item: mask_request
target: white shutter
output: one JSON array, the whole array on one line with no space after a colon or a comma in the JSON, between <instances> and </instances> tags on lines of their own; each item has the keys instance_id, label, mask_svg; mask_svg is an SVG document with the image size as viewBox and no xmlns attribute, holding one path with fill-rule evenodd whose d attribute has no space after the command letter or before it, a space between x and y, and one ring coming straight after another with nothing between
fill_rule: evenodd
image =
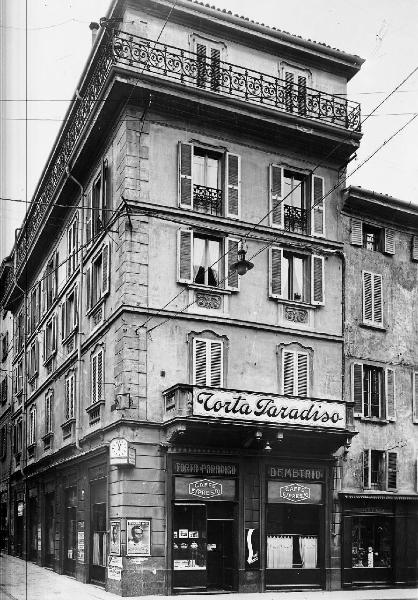
<instances>
[{"instance_id":1,"label":"white shutter","mask_svg":"<svg viewBox=\"0 0 418 600\"><path fill-rule=\"evenodd\" d=\"M283 253L283 249L276 247L270 247L269 250L269 296L272 298L282 298L282 275Z\"/></svg>"},{"instance_id":2,"label":"white shutter","mask_svg":"<svg viewBox=\"0 0 418 600\"><path fill-rule=\"evenodd\" d=\"M92 189L90 189L86 197L87 200L86 205L85 215L86 225L86 242L89 243L92 238L92 223L93 219L92 200Z\"/></svg>"},{"instance_id":3,"label":"white shutter","mask_svg":"<svg viewBox=\"0 0 418 600\"><path fill-rule=\"evenodd\" d=\"M66 324L67 320L66 315L67 306L67 302L68 301L64 300L61 306L61 339L64 340L68 332L66 330Z\"/></svg>"},{"instance_id":4,"label":"white shutter","mask_svg":"<svg viewBox=\"0 0 418 600\"><path fill-rule=\"evenodd\" d=\"M232 270L232 264L236 263L238 259L238 254L239 240L234 238L226 238L226 259L225 264L227 268L227 274L225 284L226 289L234 291L238 291L240 284L240 277L236 270Z\"/></svg>"},{"instance_id":5,"label":"white shutter","mask_svg":"<svg viewBox=\"0 0 418 600\"><path fill-rule=\"evenodd\" d=\"M315 255L313 255L311 261L311 303L314 305L324 305L324 257Z\"/></svg>"},{"instance_id":6,"label":"white shutter","mask_svg":"<svg viewBox=\"0 0 418 600\"><path fill-rule=\"evenodd\" d=\"M363 487L368 490L371 486L371 472L370 457L371 453L370 449L365 449L363 452Z\"/></svg>"},{"instance_id":7,"label":"white shutter","mask_svg":"<svg viewBox=\"0 0 418 600\"><path fill-rule=\"evenodd\" d=\"M386 371L385 384L386 406L386 417L388 420L395 421L396 419L396 410L395 387L395 374L393 370L388 368Z\"/></svg>"},{"instance_id":8,"label":"white shutter","mask_svg":"<svg viewBox=\"0 0 418 600\"><path fill-rule=\"evenodd\" d=\"M223 343L215 341L210 341L210 385L214 387L223 387Z\"/></svg>"},{"instance_id":9,"label":"white shutter","mask_svg":"<svg viewBox=\"0 0 418 600\"><path fill-rule=\"evenodd\" d=\"M92 357L91 368L91 403L94 404L97 400L97 355L93 355Z\"/></svg>"},{"instance_id":10,"label":"white shutter","mask_svg":"<svg viewBox=\"0 0 418 600\"><path fill-rule=\"evenodd\" d=\"M324 190L324 178L313 174L311 182L311 232L313 236L322 237L325 235L325 213Z\"/></svg>"},{"instance_id":11,"label":"white shutter","mask_svg":"<svg viewBox=\"0 0 418 600\"><path fill-rule=\"evenodd\" d=\"M78 286L77 284L74 288L74 293L73 291L74 297L73 304L74 308L73 317L73 324L72 324L74 328L78 325L78 317L79 313L78 306Z\"/></svg>"},{"instance_id":12,"label":"white shutter","mask_svg":"<svg viewBox=\"0 0 418 600\"><path fill-rule=\"evenodd\" d=\"M92 306L92 267L90 266L86 268L85 276L86 274L86 309L88 312Z\"/></svg>"},{"instance_id":13,"label":"white shutter","mask_svg":"<svg viewBox=\"0 0 418 600\"><path fill-rule=\"evenodd\" d=\"M387 490L393 490L397 489L397 452L388 452L386 460L387 466Z\"/></svg>"},{"instance_id":14,"label":"white shutter","mask_svg":"<svg viewBox=\"0 0 418 600\"><path fill-rule=\"evenodd\" d=\"M240 218L241 188L241 156L227 152L226 157L226 174L227 180L226 191L227 195L226 200L226 216L233 218Z\"/></svg>"},{"instance_id":15,"label":"white shutter","mask_svg":"<svg viewBox=\"0 0 418 600\"><path fill-rule=\"evenodd\" d=\"M374 323L379 325L383 324L383 311L382 288L382 276L378 274L373 274L373 319Z\"/></svg>"},{"instance_id":16,"label":"white shutter","mask_svg":"<svg viewBox=\"0 0 418 600\"><path fill-rule=\"evenodd\" d=\"M382 324L383 320L382 315L382 277L381 275L363 271L363 322L370 324Z\"/></svg>"},{"instance_id":17,"label":"white shutter","mask_svg":"<svg viewBox=\"0 0 418 600\"><path fill-rule=\"evenodd\" d=\"M284 222L284 214L283 191L284 187L283 176L283 168L277 165L273 164L269 166L269 218L270 226L279 228L283 228Z\"/></svg>"},{"instance_id":18,"label":"white shutter","mask_svg":"<svg viewBox=\"0 0 418 600\"><path fill-rule=\"evenodd\" d=\"M52 318L51 345L51 354L55 352L57 348L57 317L55 314Z\"/></svg>"},{"instance_id":19,"label":"white shutter","mask_svg":"<svg viewBox=\"0 0 418 600\"><path fill-rule=\"evenodd\" d=\"M102 297L109 293L110 285L110 246L109 241L103 245L102 252Z\"/></svg>"},{"instance_id":20,"label":"white shutter","mask_svg":"<svg viewBox=\"0 0 418 600\"><path fill-rule=\"evenodd\" d=\"M413 405L412 410L413 408L413 420L414 422L418 422L418 371L413 371L412 376L412 384L413 392L412 397Z\"/></svg>"},{"instance_id":21,"label":"white shutter","mask_svg":"<svg viewBox=\"0 0 418 600\"><path fill-rule=\"evenodd\" d=\"M360 363L354 363L352 366L352 400L354 403L354 416L363 416L363 365Z\"/></svg>"},{"instance_id":22,"label":"white shutter","mask_svg":"<svg viewBox=\"0 0 418 600\"><path fill-rule=\"evenodd\" d=\"M297 391L296 395L304 397L308 396L308 360L308 355L305 353L297 353Z\"/></svg>"},{"instance_id":23,"label":"white shutter","mask_svg":"<svg viewBox=\"0 0 418 600\"><path fill-rule=\"evenodd\" d=\"M65 417L67 421L70 417L71 419L70 412L70 377L65 378L65 407L66 413Z\"/></svg>"},{"instance_id":24,"label":"white shutter","mask_svg":"<svg viewBox=\"0 0 418 600\"><path fill-rule=\"evenodd\" d=\"M389 254L394 255L395 253L395 241L394 230L392 229L385 229L384 232L384 250L386 254Z\"/></svg>"},{"instance_id":25,"label":"white shutter","mask_svg":"<svg viewBox=\"0 0 418 600\"><path fill-rule=\"evenodd\" d=\"M361 246L363 245L363 238L362 221L357 219L352 218L351 221L351 236L350 240L352 245Z\"/></svg>"},{"instance_id":26,"label":"white shutter","mask_svg":"<svg viewBox=\"0 0 418 600\"><path fill-rule=\"evenodd\" d=\"M103 350L100 350L97 355L97 401L103 400L104 396L104 387L103 389L104 383L104 366L103 362L104 356Z\"/></svg>"},{"instance_id":27,"label":"white shutter","mask_svg":"<svg viewBox=\"0 0 418 600\"><path fill-rule=\"evenodd\" d=\"M179 229L177 236L177 281L184 283L192 283L193 279L193 231L186 229Z\"/></svg>"},{"instance_id":28,"label":"white shutter","mask_svg":"<svg viewBox=\"0 0 418 600\"><path fill-rule=\"evenodd\" d=\"M189 209L193 207L193 184L192 180L193 164L193 145L188 143L183 143L179 142L178 149L179 147L178 160L179 164L178 168L179 172L179 179L178 190L179 206Z\"/></svg>"},{"instance_id":29,"label":"white shutter","mask_svg":"<svg viewBox=\"0 0 418 600\"><path fill-rule=\"evenodd\" d=\"M295 395L295 379L294 375L295 353L293 352L283 350L282 366L283 386L283 395Z\"/></svg>"},{"instance_id":30,"label":"white shutter","mask_svg":"<svg viewBox=\"0 0 418 600\"><path fill-rule=\"evenodd\" d=\"M193 339L193 384L203 386L207 385L207 341L200 339Z\"/></svg>"},{"instance_id":31,"label":"white shutter","mask_svg":"<svg viewBox=\"0 0 418 600\"><path fill-rule=\"evenodd\" d=\"M413 261L418 261L418 236L413 236L412 240L411 257Z\"/></svg>"},{"instance_id":32,"label":"white shutter","mask_svg":"<svg viewBox=\"0 0 418 600\"><path fill-rule=\"evenodd\" d=\"M58 292L58 278L59 260L59 256L57 251L54 255L52 263L53 265L52 276L51 274L52 280L52 300L55 300L56 297Z\"/></svg>"}]
</instances>

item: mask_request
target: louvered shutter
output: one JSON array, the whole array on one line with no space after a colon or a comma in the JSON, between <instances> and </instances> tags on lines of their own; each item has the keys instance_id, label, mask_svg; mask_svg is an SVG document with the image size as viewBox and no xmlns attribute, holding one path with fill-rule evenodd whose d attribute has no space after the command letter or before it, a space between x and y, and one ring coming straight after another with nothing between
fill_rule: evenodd
<instances>
[{"instance_id":1,"label":"louvered shutter","mask_svg":"<svg viewBox=\"0 0 418 600\"><path fill-rule=\"evenodd\" d=\"M385 229L384 232L384 250L386 254L389 254L394 255L395 253L395 241L394 230L392 229Z\"/></svg>"},{"instance_id":2,"label":"louvered shutter","mask_svg":"<svg viewBox=\"0 0 418 600\"><path fill-rule=\"evenodd\" d=\"M193 382L195 385L199 385L203 386L207 385L207 366L206 362L207 350L207 341L199 339L193 339L194 349L193 355L194 353L193 367L194 371L193 376Z\"/></svg>"},{"instance_id":3,"label":"louvered shutter","mask_svg":"<svg viewBox=\"0 0 418 600\"><path fill-rule=\"evenodd\" d=\"M387 490L395 490L397 487L397 452L387 452Z\"/></svg>"},{"instance_id":4,"label":"louvered shutter","mask_svg":"<svg viewBox=\"0 0 418 600\"><path fill-rule=\"evenodd\" d=\"M282 274L283 252L282 248L275 247L269 248L269 296L273 298L282 298Z\"/></svg>"},{"instance_id":5,"label":"louvered shutter","mask_svg":"<svg viewBox=\"0 0 418 600\"><path fill-rule=\"evenodd\" d=\"M298 110L300 115L306 115L306 92L307 78L304 76L298 76Z\"/></svg>"},{"instance_id":6,"label":"louvered shutter","mask_svg":"<svg viewBox=\"0 0 418 600\"><path fill-rule=\"evenodd\" d=\"M52 318L52 322L51 343L51 353L55 352L57 348L57 317L55 314Z\"/></svg>"},{"instance_id":7,"label":"louvered shutter","mask_svg":"<svg viewBox=\"0 0 418 600\"><path fill-rule=\"evenodd\" d=\"M313 255L311 261L311 303L314 305L324 305L324 258L321 256Z\"/></svg>"},{"instance_id":8,"label":"louvered shutter","mask_svg":"<svg viewBox=\"0 0 418 600\"><path fill-rule=\"evenodd\" d=\"M73 322L73 327L75 328L78 324L78 317L79 313L78 306L78 286L77 284L74 288L74 303Z\"/></svg>"},{"instance_id":9,"label":"louvered shutter","mask_svg":"<svg viewBox=\"0 0 418 600\"><path fill-rule=\"evenodd\" d=\"M110 285L110 243L104 243L102 250L102 297L109 293Z\"/></svg>"},{"instance_id":10,"label":"louvered shutter","mask_svg":"<svg viewBox=\"0 0 418 600\"><path fill-rule=\"evenodd\" d=\"M91 365L91 403L94 404L97 400L97 388L98 390L97 381L97 355L93 355Z\"/></svg>"},{"instance_id":11,"label":"louvered shutter","mask_svg":"<svg viewBox=\"0 0 418 600\"><path fill-rule=\"evenodd\" d=\"M107 208L108 202L108 187L107 183L108 175L108 160L104 159L102 162L101 173L101 188L100 192L101 198L100 197L101 215L102 223L106 225L109 215Z\"/></svg>"},{"instance_id":12,"label":"louvered shutter","mask_svg":"<svg viewBox=\"0 0 418 600\"><path fill-rule=\"evenodd\" d=\"M363 272L363 321L373 323L373 285L372 274L368 272Z\"/></svg>"},{"instance_id":13,"label":"louvered shutter","mask_svg":"<svg viewBox=\"0 0 418 600\"><path fill-rule=\"evenodd\" d=\"M367 489L370 488L370 449L365 449L363 452L363 487Z\"/></svg>"},{"instance_id":14,"label":"louvered shutter","mask_svg":"<svg viewBox=\"0 0 418 600\"><path fill-rule=\"evenodd\" d=\"M297 393L296 395L304 397L308 396L308 355L304 353L297 353Z\"/></svg>"},{"instance_id":15,"label":"louvered shutter","mask_svg":"<svg viewBox=\"0 0 418 600\"><path fill-rule=\"evenodd\" d=\"M226 202L226 216L233 218L239 218L240 214L241 190L241 156L227 152L226 157L226 172L227 182L226 189L227 193Z\"/></svg>"},{"instance_id":16,"label":"louvered shutter","mask_svg":"<svg viewBox=\"0 0 418 600\"><path fill-rule=\"evenodd\" d=\"M227 260L226 262L228 270L226 281L226 288L235 291L239 291L240 278L236 270L232 270L232 265L237 262L238 258L238 254L239 240L232 238L226 238L226 256Z\"/></svg>"},{"instance_id":17,"label":"louvered shutter","mask_svg":"<svg viewBox=\"0 0 418 600\"><path fill-rule=\"evenodd\" d=\"M58 252L56 252L53 259L53 263L52 282L52 298L54 301L56 297L58 292L58 277L59 261L59 257Z\"/></svg>"},{"instance_id":18,"label":"louvered shutter","mask_svg":"<svg viewBox=\"0 0 418 600\"><path fill-rule=\"evenodd\" d=\"M182 229L178 230L177 257L178 272L177 277L178 282L187 283L191 283L193 280L193 233L191 230Z\"/></svg>"},{"instance_id":19,"label":"louvered shutter","mask_svg":"<svg viewBox=\"0 0 418 600\"><path fill-rule=\"evenodd\" d=\"M68 376L65 381L65 397L66 419L67 421L70 417L70 379Z\"/></svg>"},{"instance_id":20,"label":"louvered shutter","mask_svg":"<svg viewBox=\"0 0 418 600\"><path fill-rule=\"evenodd\" d=\"M211 48L211 90L218 91L221 82L220 73L220 50L216 48Z\"/></svg>"},{"instance_id":21,"label":"louvered shutter","mask_svg":"<svg viewBox=\"0 0 418 600\"><path fill-rule=\"evenodd\" d=\"M66 327L67 320L66 318L67 302L64 300L61 306L61 339L64 340L67 334Z\"/></svg>"},{"instance_id":22,"label":"louvered shutter","mask_svg":"<svg viewBox=\"0 0 418 600\"><path fill-rule=\"evenodd\" d=\"M285 96L286 110L289 112L293 112L293 87L294 75L292 72L286 71L285 74Z\"/></svg>"},{"instance_id":23,"label":"louvered shutter","mask_svg":"<svg viewBox=\"0 0 418 600\"><path fill-rule=\"evenodd\" d=\"M313 236L322 237L325 233L325 213L324 190L324 178L314 175L313 174L311 181L311 232Z\"/></svg>"},{"instance_id":24,"label":"louvered shutter","mask_svg":"<svg viewBox=\"0 0 418 600\"><path fill-rule=\"evenodd\" d=\"M418 236L413 236L412 241L412 247L411 252L412 256L412 260L417 261L418 261Z\"/></svg>"},{"instance_id":25,"label":"louvered shutter","mask_svg":"<svg viewBox=\"0 0 418 600\"><path fill-rule=\"evenodd\" d=\"M46 272L44 272L41 284L41 305L42 303L41 310L42 314L46 313L47 307L47 285L46 280L47 282L46 276Z\"/></svg>"},{"instance_id":26,"label":"louvered shutter","mask_svg":"<svg viewBox=\"0 0 418 600\"><path fill-rule=\"evenodd\" d=\"M91 241L92 237L92 223L93 219L92 200L92 190L91 188L87 194L87 202L85 214L86 214L86 242L88 243Z\"/></svg>"},{"instance_id":27,"label":"louvered shutter","mask_svg":"<svg viewBox=\"0 0 418 600\"><path fill-rule=\"evenodd\" d=\"M179 206L186 208L192 208L193 204L193 184L192 180L193 158L193 145L188 143L183 143L179 142Z\"/></svg>"},{"instance_id":28,"label":"louvered shutter","mask_svg":"<svg viewBox=\"0 0 418 600\"><path fill-rule=\"evenodd\" d=\"M69 408L68 406L69 414L69 418L73 418L74 416L74 411L75 389L75 379L74 374L72 374L69 379L69 391L70 389L69 398Z\"/></svg>"},{"instance_id":29,"label":"louvered shutter","mask_svg":"<svg viewBox=\"0 0 418 600\"><path fill-rule=\"evenodd\" d=\"M283 191L284 187L283 180L283 168L273 164L269 166L269 217L270 225L273 227L283 228L284 220L284 214Z\"/></svg>"},{"instance_id":30,"label":"louvered shutter","mask_svg":"<svg viewBox=\"0 0 418 600\"><path fill-rule=\"evenodd\" d=\"M393 369L388 368L386 371L385 392L386 394L386 418L392 421L396 420L395 387L395 375Z\"/></svg>"},{"instance_id":31,"label":"louvered shutter","mask_svg":"<svg viewBox=\"0 0 418 600\"><path fill-rule=\"evenodd\" d=\"M382 276L378 274L374 274L373 277L373 320L375 324L383 324L382 297Z\"/></svg>"},{"instance_id":32,"label":"louvered shutter","mask_svg":"<svg viewBox=\"0 0 418 600\"><path fill-rule=\"evenodd\" d=\"M283 351L283 371L282 369L283 377L283 395L294 395L294 371L295 353L287 351Z\"/></svg>"},{"instance_id":33,"label":"louvered shutter","mask_svg":"<svg viewBox=\"0 0 418 600\"><path fill-rule=\"evenodd\" d=\"M359 363L354 363L352 366L352 399L354 403L354 416L363 416L363 365Z\"/></svg>"},{"instance_id":34,"label":"louvered shutter","mask_svg":"<svg viewBox=\"0 0 418 600\"><path fill-rule=\"evenodd\" d=\"M92 283L91 279L92 269L90 265L86 270L86 307L87 311L90 310L92 303L92 292L91 287Z\"/></svg>"},{"instance_id":35,"label":"louvered shutter","mask_svg":"<svg viewBox=\"0 0 418 600\"><path fill-rule=\"evenodd\" d=\"M100 351L97 355L97 401L99 401L103 400L103 395L104 375L103 352L104 351Z\"/></svg>"},{"instance_id":36,"label":"louvered shutter","mask_svg":"<svg viewBox=\"0 0 418 600\"><path fill-rule=\"evenodd\" d=\"M197 86L201 87L205 87L206 79L206 46L197 42L196 46L197 62Z\"/></svg>"},{"instance_id":37,"label":"louvered shutter","mask_svg":"<svg viewBox=\"0 0 418 600\"><path fill-rule=\"evenodd\" d=\"M73 270L73 255L72 257L73 251L73 229L71 225L70 226L67 230L67 248L68 252L67 263L67 277L68 277L72 274Z\"/></svg>"},{"instance_id":38,"label":"louvered shutter","mask_svg":"<svg viewBox=\"0 0 418 600\"><path fill-rule=\"evenodd\" d=\"M210 341L210 385L214 387L222 387L223 383L223 346L222 342Z\"/></svg>"},{"instance_id":39,"label":"louvered shutter","mask_svg":"<svg viewBox=\"0 0 418 600\"><path fill-rule=\"evenodd\" d=\"M412 379L413 397L412 396L413 404L413 420L414 422L418 422L418 371L414 371L412 375Z\"/></svg>"},{"instance_id":40,"label":"louvered shutter","mask_svg":"<svg viewBox=\"0 0 418 600\"><path fill-rule=\"evenodd\" d=\"M350 241L352 245L361 246L363 245L363 234L362 221L357 219L352 218L351 221L351 232Z\"/></svg>"}]
</instances>

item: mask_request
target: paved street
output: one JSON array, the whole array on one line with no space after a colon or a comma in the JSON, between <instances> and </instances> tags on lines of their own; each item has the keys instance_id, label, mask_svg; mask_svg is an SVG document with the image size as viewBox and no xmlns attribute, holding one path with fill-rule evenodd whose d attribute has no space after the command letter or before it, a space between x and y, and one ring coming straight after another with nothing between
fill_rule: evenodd
<instances>
[{"instance_id":1,"label":"paved street","mask_svg":"<svg viewBox=\"0 0 418 600\"><path fill-rule=\"evenodd\" d=\"M57 574L52 571L14 557L2 554L0 558L0 600L113 600L120 599L120 596L108 593L99 587L80 583L69 577ZM239 594L240 600L257 600L257 597L262 596L262 600L418 600L418 589L403 588L405 589L387 589L323 592L275 592L260 594ZM217 600L231 600L231 594L215 594ZM201 595L186 595L175 598L191 600L198 598L201 600ZM164 598L159 595L158 600Z\"/></svg>"}]
</instances>

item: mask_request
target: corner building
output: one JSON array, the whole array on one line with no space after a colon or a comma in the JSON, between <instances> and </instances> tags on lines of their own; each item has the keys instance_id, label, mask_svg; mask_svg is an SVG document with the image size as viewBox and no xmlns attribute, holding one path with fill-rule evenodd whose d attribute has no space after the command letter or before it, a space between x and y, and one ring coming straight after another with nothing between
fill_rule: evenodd
<instances>
[{"instance_id":1,"label":"corner building","mask_svg":"<svg viewBox=\"0 0 418 600\"><path fill-rule=\"evenodd\" d=\"M360 106L346 99L346 83L361 68L361 58L188 0L179 0L174 7L161 0L114 2L96 40L72 104L3 276L2 306L13 313L12 470L10 478L11 552L125 596L213 590L254 591L307 588L341 588L341 545L335 453L347 447L354 434L353 406L343 398L343 244L339 230L339 190L331 191L360 140ZM254 268L241 278L234 267L242 239Z\"/></svg>"}]
</instances>

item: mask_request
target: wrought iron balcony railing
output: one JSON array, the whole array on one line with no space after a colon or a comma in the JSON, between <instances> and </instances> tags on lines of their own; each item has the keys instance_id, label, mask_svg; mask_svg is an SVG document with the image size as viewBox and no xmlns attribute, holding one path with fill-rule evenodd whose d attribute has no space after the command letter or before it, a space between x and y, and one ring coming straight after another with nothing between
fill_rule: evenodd
<instances>
[{"instance_id":1,"label":"wrought iron balcony railing","mask_svg":"<svg viewBox=\"0 0 418 600\"><path fill-rule=\"evenodd\" d=\"M194 209L198 211L217 216L222 215L222 190L195 184L193 186L193 201Z\"/></svg>"},{"instance_id":2,"label":"wrought iron balcony railing","mask_svg":"<svg viewBox=\"0 0 418 600\"><path fill-rule=\"evenodd\" d=\"M120 31L115 31L113 43L114 55L117 63L140 69L144 73L156 74L180 83L208 89L223 95L235 97L249 102L272 107L281 111L342 127L351 131L360 131L360 105L339 96L317 90L250 69L221 61L216 57L209 58L186 50L142 38Z\"/></svg>"},{"instance_id":3,"label":"wrought iron balcony railing","mask_svg":"<svg viewBox=\"0 0 418 600\"><path fill-rule=\"evenodd\" d=\"M308 215L308 211L304 209L288 205L284 205L284 228L286 231L307 234Z\"/></svg>"}]
</instances>

